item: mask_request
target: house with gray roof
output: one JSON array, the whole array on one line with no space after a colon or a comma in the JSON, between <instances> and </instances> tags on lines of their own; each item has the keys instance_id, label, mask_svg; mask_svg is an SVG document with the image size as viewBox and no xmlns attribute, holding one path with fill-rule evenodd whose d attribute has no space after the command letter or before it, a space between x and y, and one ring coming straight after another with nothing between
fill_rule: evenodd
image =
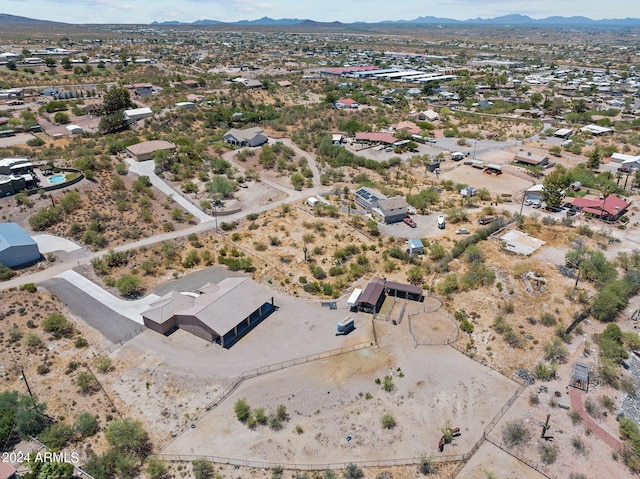
<instances>
[{"instance_id":1,"label":"house with gray roof","mask_svg":"<svg viewBox=\"0 0 640 479\"><path fill-rule=\"evenodd\" d=\"M223 142L226 143L238 146L247 147L254 147L259 146L268 142L268 138L264 135L263 130L259 127L252 127L254 128L242 129L230 129L223 137Z\"/></svg>"},{"instance_id":2,"label":"house with gray roof","mask_svg":"<svg viewBox=\"0 0 640 479\"><path fill-rule=\"evenodd\" d=\"M41 257L37 244L17 223L11 222L0 223L0 262L6 266L13 268L24 266L37 262Z\"/></svg>"},{"instance_id":3,"label":"house with gray roof","mask_svg":"<svg viewBox=\"0 0 640 479\"><path fill-rule=\"evenodd\" d=\"M153 303L142 314L145 326L162 334L167 335L179 328L187 331L207 341L214 342L225 348L229 348L250 331L275 310L272 293L249 278L243 277L226 278L217 284L208 283L194 292L183 293L174 291L168 293Z\"/></svg>"}]
</instances>

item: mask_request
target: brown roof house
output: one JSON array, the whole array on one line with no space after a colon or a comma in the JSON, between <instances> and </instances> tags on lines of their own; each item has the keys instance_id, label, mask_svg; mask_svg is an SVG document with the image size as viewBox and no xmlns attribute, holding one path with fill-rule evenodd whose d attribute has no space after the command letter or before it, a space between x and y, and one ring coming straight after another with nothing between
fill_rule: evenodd
<instances>
[{"instance_id":1,"label":"brown roof house","mask_svg":"<svg viewBox=\"0 0 640 479\"><path fill-rule=\"evenodd\" d=\"M125 148L127 152L127 154L137 161L144 161L153 159L153 156L156 151L166 151L170 153L175 153L176 149L176 145L170 142L162 140L152 140L131 145Z\"/></svg>"},{"instance_id":2,"label":"brown roof house","mask_svg":"<svg viewBox=\"0 0 640 479\"><path fill-rule=\"evenodd\" d=\"M217 284L208 283L194 292L181 293L173 291L168 293L153 303L142 314L145 326L162 334L167 335L179 328L187 331L205 340L216 343L228 349L275 310L272 293L249 278L243 277L226 278Z\"/></svg>"}]
</instances>

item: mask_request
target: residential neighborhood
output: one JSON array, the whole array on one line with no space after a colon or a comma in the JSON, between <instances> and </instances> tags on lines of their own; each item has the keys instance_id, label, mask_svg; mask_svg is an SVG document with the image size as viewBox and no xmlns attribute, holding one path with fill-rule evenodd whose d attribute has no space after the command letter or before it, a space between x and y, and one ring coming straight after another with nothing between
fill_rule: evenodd
<instances>
[{"instance_id":1,"label":"residential neighborhood","mask_svg":"<svg viewBox=\"0 0 640 479\"><path fill-rule=\"evenodd\" d=\"M514 26L515 17L496 23L331 23L262 19L246 23L61 24L24 18L17 32L14 17L0 15L0 374L0 439L4 477L173 478L399 478L432 477L633 478L640 470L640 224L640 98L639 27L629 26ZM69 459L41 464L34 458L45 452Z\"/></svg>"}]
</instances>

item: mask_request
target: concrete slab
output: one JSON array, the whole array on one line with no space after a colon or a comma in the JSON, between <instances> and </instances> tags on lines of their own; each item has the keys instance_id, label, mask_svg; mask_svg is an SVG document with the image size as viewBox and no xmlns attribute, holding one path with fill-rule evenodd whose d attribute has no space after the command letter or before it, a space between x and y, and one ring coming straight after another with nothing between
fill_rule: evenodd
<instances>
[{"instance_id":1,"label":"concrete slab","mask_svg":"<svg viewBox=\"0 0 640 479\"><path fill-rule=\"evenodd\" d=\"M60 251L69 252L81 249L81 246L65 238L58 237L50 234L40 234L38 235L33 235L32 238L38 245L39 250L42 255L50 252Z\"/></svg>"},{"instance_id":2,"label":"concrete slab","mask_svg":"<svg viewBox=\"0 0 640 479\"><path fill-rule=\"evenodd\" d=\"M519 254L526 255L530 255L546 244L546 242L530 236L523 232L516 230L512 230L499 237L504 249Z\"/></svg>"}]
</instances>

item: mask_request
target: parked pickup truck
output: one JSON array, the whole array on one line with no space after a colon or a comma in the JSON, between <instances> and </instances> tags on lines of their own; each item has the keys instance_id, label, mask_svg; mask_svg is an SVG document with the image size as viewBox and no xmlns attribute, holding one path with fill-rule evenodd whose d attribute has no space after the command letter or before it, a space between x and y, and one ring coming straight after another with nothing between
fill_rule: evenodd
<instances>
[{"instance_id":1,"label":"parked pickup truck","mask_svg":"<svg viewBox=\"0 0 640 479\"><path fill-rule=\"evenodd\" d=\"M417 225L414 220L410 217L405 217L403 220L404 223L412 228L416 228L417 226Z\"/></svg>"},{"instance_id":2,"label":"parked pickup truck","mask_svg":"<svg viewBox=\"0 0 640 479\"><path fill-rule=\"evenodd\" d=\"M488 224L495 220L496 217L494 216L488 216L486 217L482 217L478 219L478 223L482 225Z\"/></svg>"}]
</instances>

